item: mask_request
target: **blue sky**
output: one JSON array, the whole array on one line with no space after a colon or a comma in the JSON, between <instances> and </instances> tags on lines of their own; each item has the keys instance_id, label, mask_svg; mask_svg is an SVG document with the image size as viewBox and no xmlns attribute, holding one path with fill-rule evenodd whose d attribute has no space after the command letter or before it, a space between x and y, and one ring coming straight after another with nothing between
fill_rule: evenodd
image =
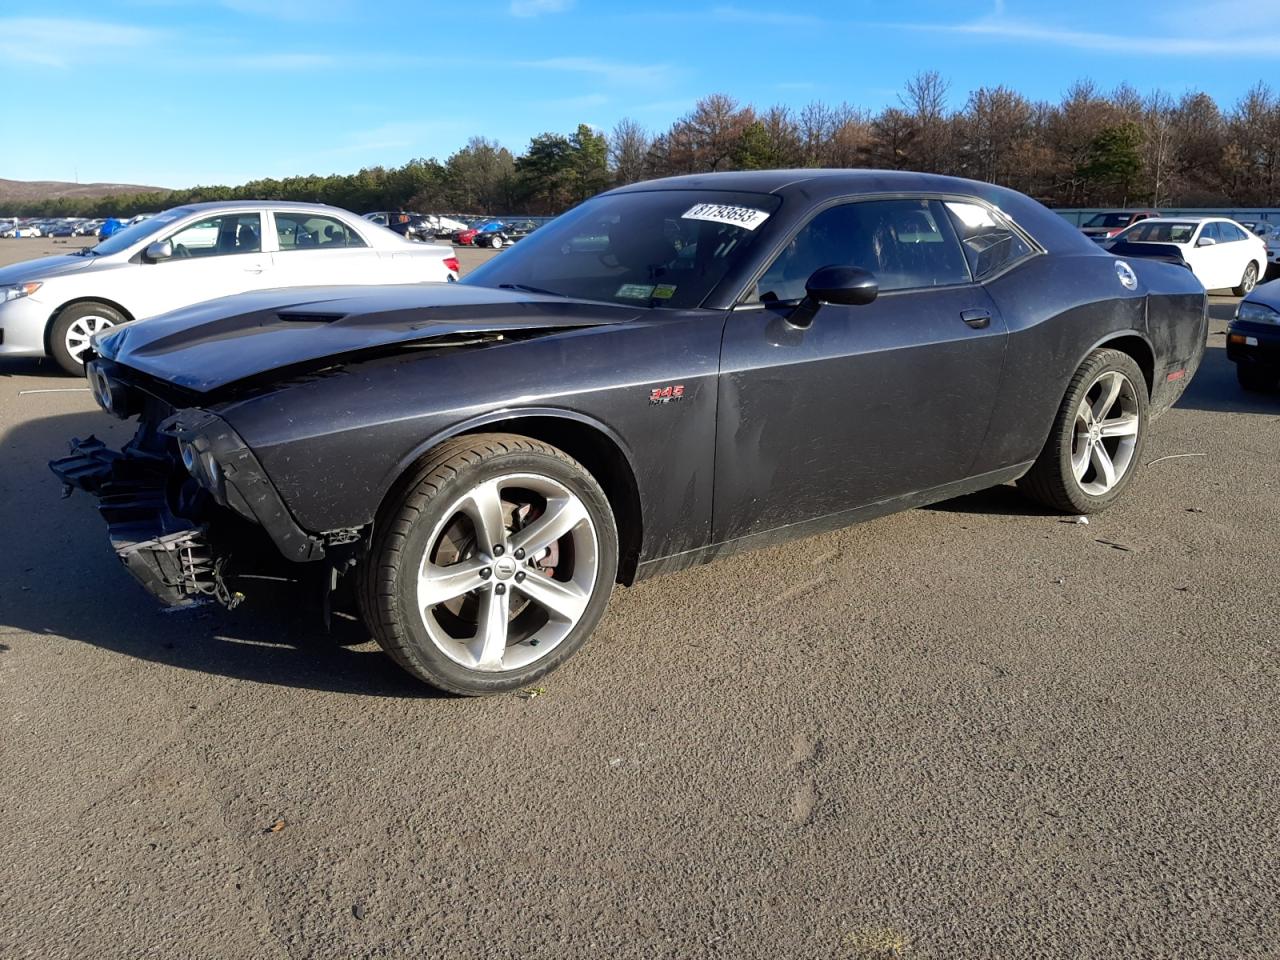
<instances>
[{"instance_id":1,"label":"blue sky","mask_svg":"<svg viewBox=\"0 0 1280 960\"><path fill-rule=\"evenodd\" d=\"M174 187L304 173L348 172L372 164L397 165L415 156L445 158L474 134L492 136L519 153L533 134L572 130L580 121L607 129L624 115L661 130L707 92L724 92L757 105L847 101L874 109L894 103L904 82L920 70L937 69L950 83L954 107L976 86L1005 83L1034 98L1056 99L1075 79L1090 78L1105 89L1126 80L1142 91L1203 89L1227 104L1280 65L1280 4L1273 0L1165 0L1161 2L982 0L972 4L926 0L773 2L697 0L207 0L5 0L0 6L0 90L7 110L0 177L148 183Z\"/></svg>"}]
</instances>

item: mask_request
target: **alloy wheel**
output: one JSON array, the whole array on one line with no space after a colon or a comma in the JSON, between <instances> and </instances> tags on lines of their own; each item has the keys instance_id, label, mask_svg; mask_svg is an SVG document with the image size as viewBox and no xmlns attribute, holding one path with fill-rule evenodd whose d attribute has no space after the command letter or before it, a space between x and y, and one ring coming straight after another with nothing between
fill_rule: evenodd
<instances>
[{"instance_id":1,"label":"alloy wheel","mask_svg":"<svg viewBox=\"0 0 1280 960\"><path fill-rule=\"evenodd\" d=\"M537 474L511 474L482 482L455 501L432 532L417 576L417 606L430 641L455 663L473 670L495 672L517 670L546 656L569 635L583 617L595 589L599 566L599 539L589 511L580 498L561 482Z\"/></svg>"},{"instance_id":2,"label":"alloy wheel","mask_svg":"<svg viewBox=\"0 0 1280 960\"><path fill-rule=\"evenodd\" d=\"M1131 380L1121 372L1112 370L1101 373L1086 391L1076 411L1071 450L1071 466L1076 481L1084 492L1092 496L1102 496L1114 488L1132 467L1140 426L1139 407L1135 388Z\"/></svg>"}]
</instances>

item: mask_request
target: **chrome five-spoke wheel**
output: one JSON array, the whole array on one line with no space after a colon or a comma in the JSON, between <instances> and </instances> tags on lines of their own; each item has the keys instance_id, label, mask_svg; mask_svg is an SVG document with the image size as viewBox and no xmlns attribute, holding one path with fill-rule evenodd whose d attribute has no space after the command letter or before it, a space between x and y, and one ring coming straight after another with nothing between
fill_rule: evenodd
<instances>
[{"instance_id":1,"label":"chrome five-spoke wheel","mask_svg":"<svg viewBox=\"0 0 1280 960\"><path fill-rule=\"evenodd\" d=\"M471 670L506 671L522 668L549 654L582 619L598 576L598 536L586 506L563 484L546 476L514 474L483 481L452 504L433 532L418 575L417 596L424 627L436 648L460 665Z\"/></svg>"},{"instance_id":2,"label":"chrome five-spoke wheel","mask_svg":"<svg viewBox=\"0 0 1280 960\"><path fill-rule=\"evenodd\" d=\"M619 569L618 532L610 500L592 473L562 450L529 437L498 433L465 435L440 444L392 496L377 520L368 558L361 564L361 606L374 639L406 670L438 688L464 695L482 695L517 689L555 669L585 642L604 613Z\"/></svg>"},{"instance_id":3,"label":"chrome five-spoke wheel","mask_svg":"<svg viewBox=\"0 0 1280 960\"><path fill-rule=\"evenodd\" d=\"M1087 389L1076 410L1071 456L1071 464L1076 481L1084 492L1092 496L1101 496L1111 491L1127 473L1133 461L1140 425L1139 405L1135 388L1131 380L1120 371L1110 370L1099 375Z\"/></svg>"},{"instance_id":4,"label":"chrome five-spoke wheel","mask_svg":"<svg viewBox=\"0 0 1280 960\"><path fill-rule=\"evenodd\" d=\"M1103 347L1089 354L1070 380L1044 446L1030 469L1017 481L1020 488L1032 498L1054 510L1088 515L1106 509L1122 492L1137 472L1146 438L1149 401L1147 376L1132 355L1117 349Z\"/></svg>"}]
</instances>

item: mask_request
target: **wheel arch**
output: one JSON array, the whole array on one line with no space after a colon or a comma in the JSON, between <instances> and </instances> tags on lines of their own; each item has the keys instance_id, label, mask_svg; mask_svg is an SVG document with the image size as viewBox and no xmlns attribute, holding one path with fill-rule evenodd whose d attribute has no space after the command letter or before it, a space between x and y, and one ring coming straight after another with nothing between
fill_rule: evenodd
<instances>
[{"instance_id":1,"label":"wheel arch","mask_svg":"<svg viewBox=\"0 0 1280 960\"><path fill-rule=\"evenodd\" d=\"M1078 360L1072 371L1072 376L1093 352L1100 349L1115 349L1128 355L1136 362L1143 374L1146 383L1148 400L1153 397L1155 385L1155 352L1150 342L1145 335L1135 330L1112 332L1090 347Z\"/></svg>"},{"instance_id":2,"label":"wheel arch","mask_svg":"<svg viewBox=\"0 0 1280 960\"><path fill-rule=\"evenodd\" d=\"M53 310L47 319L43 335L45 351L47 355L51 355L52 342L51 337L53 327L59 318L66 310L79 304L92 303L100 304L109 307L118 312L130 322L136 319L130 311L122 305L110 298L98 296L79 296L66 301Z\"/></svg>"},{"instance_id":3,"label":"wheel arch","mask_svg":"<svg viewBox=\"0 0 1280 960\"><path fill-rule=\"evenodd\" d=\"M600 484L613 510L619 538L618 582L628 586L635 580L643 539L643 505L630 452L619 436L606 425L577 412L554 408L520 408L493 412L455 425L421 443L399 463L384 488L380 501L383 505L409 474L441 443L463 435L498 432L519 434L557 447L579 462Z\"/></svg>"}]
</instances>

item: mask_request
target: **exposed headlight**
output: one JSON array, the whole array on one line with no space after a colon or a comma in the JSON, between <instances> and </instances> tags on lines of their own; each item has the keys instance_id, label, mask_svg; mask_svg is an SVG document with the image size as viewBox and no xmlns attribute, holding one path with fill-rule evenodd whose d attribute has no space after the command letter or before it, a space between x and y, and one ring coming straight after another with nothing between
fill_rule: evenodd
<instances>
[{"instance_id":1,"label":"exposed headlight","mask_svg":"<svg viewBox=\"0 0 1280 960\"><path fill-rule=\"evenodd\" d=\"M41 288L42 282L27 282L17 284L0 286L0 303L16 300L33 294Z\"/></svg>"},{"instance_id":2,"label":"exposed headlight","mask_svg":"<svg viewBox=\"0 0 1280 960\"><path fill-rule=\"evenodd\" d=\"M140 406L140 396L125 384L110 375L99 361L93 360L86 365L85 372L93 397L102 409L122 419L127 419L137 413Z\"/></svg>"},{"instance_id":3,"label":"exposed headlight","mask_svg":"<svg viewBox=\"0 0 1280 960\"><path fill-rule=\"evenodd\" d=\"M197 433L191 440L180 440L178 445L184 467L199 485L214 495L215 499L220 503L224 503L223 480L221 467L209 449L207 440Z\"/></svg>"},{"instance_id":4,"label":"exposed headlight","mask_svg":"<svg viewBox=\"0 0 1280 960\"><path fill-rule=\"evenodd\" d=\"M1280 313L1270 307L1258 302L1245 300L1238 305L1236 318L1240 320L1245 321L1280 324Z\"/></svg>"}]
</instances>

